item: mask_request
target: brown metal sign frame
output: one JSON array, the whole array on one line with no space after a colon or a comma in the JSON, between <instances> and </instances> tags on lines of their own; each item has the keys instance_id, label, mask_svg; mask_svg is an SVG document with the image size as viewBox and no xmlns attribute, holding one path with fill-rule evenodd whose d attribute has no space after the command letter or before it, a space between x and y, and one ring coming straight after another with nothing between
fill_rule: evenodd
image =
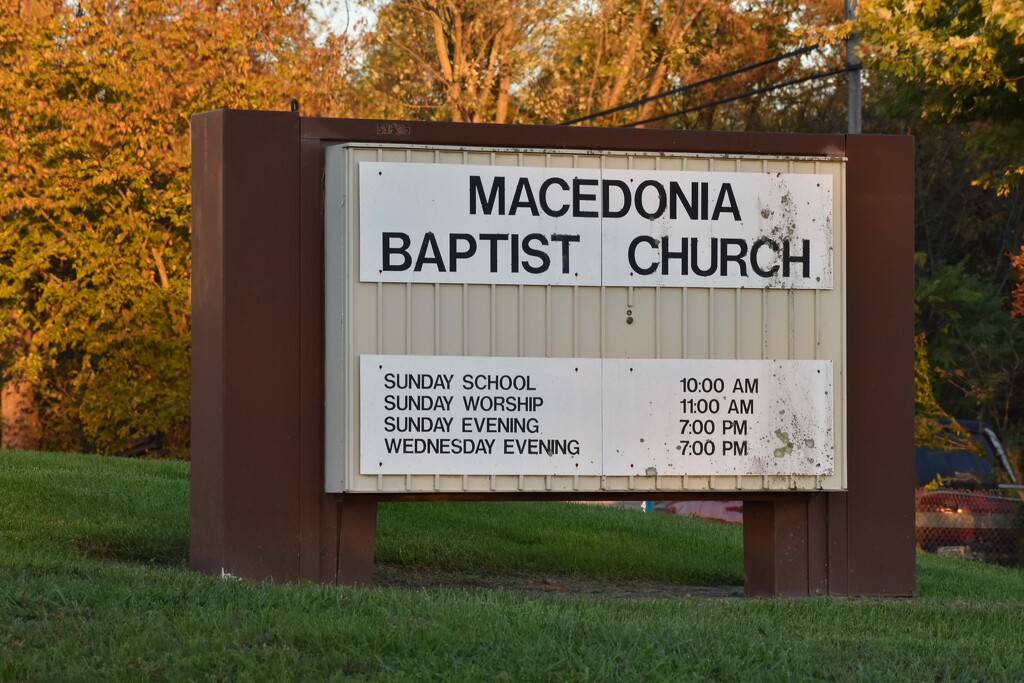
<instances>
[{"instance_id":1,"label":"brown metal sign frame","mask_svg":"<svg viewBox=\"0 0 1024 683\"><path fill-rule=\"evenodd\" d=\"M190 563L198 571L280 581L309 581L350 585L372 583L377 502L419 500L744 499L744 562L746 595L790 596L827 595L911 596L915 590L913 474L913 140L902 136L779 134L400 122L309 118L286 112L218 110L193 117L193 168L192 439ZM834 156L847 158L847 420L848 488L847 492L510 494L324 494L324 347L323 158L325 145L342 142L386 143L622 151Z\"/></svg>"}]
</instances>

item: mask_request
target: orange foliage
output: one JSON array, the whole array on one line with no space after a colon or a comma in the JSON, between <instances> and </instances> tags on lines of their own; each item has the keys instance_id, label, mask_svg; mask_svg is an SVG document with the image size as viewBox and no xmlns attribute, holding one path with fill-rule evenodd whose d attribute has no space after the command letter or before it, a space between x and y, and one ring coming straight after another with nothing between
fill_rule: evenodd
<instances>
[{"instance_id":1,"label":"orange foliage","mask_svg":"<svg viewBox=\"0 0 1024 683\"><path fill-rule=\"evenodd\" d=\"M287 109L292 96L299 99L304 114L347 115L343 100L349 47L339 38L322 39L303 2L284 0L155 0L10 3L6 0L0 12L0 311L6 322L0 329L0 381L32 383L47 419L46 446L114 451L136 436L181 431L189 420L190 118L194 113L223 107Z\"/></svg>"},{"instance_id":2,"label":"orange foliage","mask_svg":"<svg viewBox=\"0 0 1024 683\"><path fill-rule=\"evenodd\" d=\"M1014 289L1012 297L1012 315L1020 317L1024 317L1024 246L1019 253L1011 257L1012 266L1016 270L1018 281Z\"/></svg>"}]
</instances>

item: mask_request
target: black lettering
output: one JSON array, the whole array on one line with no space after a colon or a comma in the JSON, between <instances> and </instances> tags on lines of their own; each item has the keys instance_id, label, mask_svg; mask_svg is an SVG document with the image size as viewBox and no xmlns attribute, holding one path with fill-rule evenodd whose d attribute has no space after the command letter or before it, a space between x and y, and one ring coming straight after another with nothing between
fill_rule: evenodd
<instances>
[{"instance_id":1,"label":"black lettering","mask_svg":"<svg viewBox=\"0 0 1024 683\"><path fill-rule=\"evenodd\" d=\"M564 203L559 209L552 209L548 201L548 192L551 185L557 185L566 191L570 190L569 184L563 179L559 177L553 177L544 181L541 186L539 195L540 205L545 214L554 217L559 217L565 214L569 208L568 202Z\"/></svg>"},{"instance_id":2,"label":"black lettering","mask_svg":"<svg viewBox=\"0 0 1024 683\"><path fill-rule=\"evenodd\" d=\"M573 178L573 217L598 217L600 212L582 209L582 203L596 200L597 194L583 194L583 186L597 186L600 182L596 179L589 179Z\"/></svg>"},{"instance_id":3,"label":"black lettering","mask_svg":"<svg viewBox=\"0 0 1024 683\"><path fill-rule=\"evenodd\" d=\"M450 235L449 244L449 264L451 272L457 272L457 260L470 258L477 252L477 244L472 235L461 233L454 233ZM465 242L467 246L464 250L459 250L458 245L460 240Z\"/></svg>"},{"instance_id":4,"label":"black lettering","mask_svg":"<svg viewBox=\"0 0 1024 683\"><path fill-rule=\"evenodd\" d=\"M603 216L610 218L620 218L626 215L629 211L631 207L631 199L629 187L624 181L611 179L603 181L602 189L602 198ZM619 189L621 193L621 208L614 210L611 209L611 199L609 190L612 187Z\"/></svg>"},{"instance_id":5,"label":"black lettering","mask_svg":"<svg viewBox=\"0 0 1024 683\"><path fill-rule=\"evenodd\" d=\"M662 274L669 274L669 261L677 258L680 262L680 275L689 275L688 258L688 249L690 238L681 238L681 249L678 251L672 251L669 247L669 236L663 236L661 240L662 250L661 249L662 269Z\"/></svg>"},{"instance_id":6,"label":"black lettering","mask_svg":"<svg viewBox=\"0 0 1024 683\"><path fill-rule=\"evenodd\" d=\"M493 180L490 195L485 197L483 185L480 176L470 175L470 214L474 216L477 212L477 198L481 202L484 213L489 216L492 212L497 201L499 215L505 215L505 178L497 175Z\"/></svg>"},{"instance_id":7,"label":"black lettering","mask_svg":"<svg viewBox=\"0 0 1024 683\"><path fill-rule=\"evenodd\" d=\"M508 234L482 234L478 237L481 241L489 243L490 254L489 267L491 273L498 273L498 253L497 242L510 239Z\"/></svg>"},{"instance_id":8,"label":"black lettering","mask_svg":"<svg viewBox=\"0 0 1024 683\"><path fill-rule=\"evenodd\" d=\"M551 237L551 242L557 242L562 244L562 273L566 274L570 272L570 249L569 244L581 241L581 237L578 235L553 234Z\"/></svg>"},{"instance_id":9,"label":"black lettering","mask_svg":"<svg viewBox=\"0 0 1024 683\"><path fill-rule=\"evenodd\" d=\"M523 252L528 256L540 259L540 265L532 265L524 260L522 265L525 270L531 273L536 274L546 272L550 265L550 258L546 251L535 249L530 246L532 242L539 241L542 245L547 246L547 240L543 235L534 233L526 236L523 240L522 246Z\"/></svg>"},{"instance_id":10,"label":"black lettering","mask_svg":"<svg viewBox=\"0 0 1024 683\"><path fill-rule=\"evenodd\" d=\"M810 278L810 241L807 239L802 239L803 254L799 256L793 256L790 252L790 241L786 239L783 243L783 273L784 277L790 277L790 263L798 263L802 264L802 277L806 278Z\"/></svg>"},{"instance_id":11,"label":"black lettering","mask_svg":"<svg viewBox=\"0 0 1024 683\"><path fill-rule=\"evenodd\" d=\"M757 394L759 381L757 378L753 379L747 378L737 378L734 383L733 392L736 393L752 393Z\"/></svg>"},{"instance_id":12,"label":"black lettering","mask_svg":"<svg viewBox=\"0 0 1024 683\"><path fill-rule=\"evenodd\" d=\"M707 269L701 268L698 263L698 249L695 248L691 250L691 269L695 275L706 277L716 274L718 267L718 238L711 238L710 263Z\"/></svg>"},{"instance_id":13,"label":"black lettering","mask_svg":"<svg viewBox=\"0 0 1024 683\"><path fill-rule=\"evenodd\" d=\"M712 217L712 220L718 220L720 213L731 213L736 221L742 221L730 183L723 183L722 187L720 191ZM727 198L729 202L728 206L724 203Z\"/></svg>"},{"instance_id":14,"label":"black lettering","mask_svg":"<svg viewBox=\"0 0 1024 683\"><path fill-rule=\"evenodd\" d=\"M538 396L510 396L472 395L462 397L465 410L470 411L497 412L537 412L544 403L544 399Z\"/></svg>"},{"instance_id":15,"label":"black lettering","mask_svg":"<svg viewBox=\"0 0 1024 683\"><path fill-rule=\"evenodd\" d=\"M640 183L636 189L635 202L636 211L643 217L650 220L658 218L663 214L666 204L666 196L664 188L658 183L652 180L648 180ZM653 211L649 211L644 204L645 189L654 188L658 197L657 208Z\"/></svg>"},{"instance_id":16,"label":"black lettering","mask_svg":"<svg viewBox=\"0 0 1024 683\"><path fill-rule=\"evenodd\" d=\"M528 180L526 177L520 179L517 185L509 211L509 215L515 215L518 208L528 208L533 216L538 216L539 213L533 193Z\"/></svg>"},{"instance_id":17,"label":"black lettering","mask_svg":"<svg viewBox=\"0 0 1024 683\"><path fill-rule=\"evenodd\" d=\"M403 271L408 269L411 264L412 260L408 250L411 243L411 239L407 234L399 232L382 232L382 246L383 250L382 259L384 271ZM392 263L392 255L399 255L401 258L400 265ZM400 245L396 248L391 244L394 239L399 240Z\"/></svg>"},{"instance_id":18,"label":"black lettering","mask_svg":"<svg viewBox=\"0 0 1024 683\"><path fill-rule=\"evenodd\" d=\"M670 198L670 205L669 207L670 219L677 219L677 207L681 205L690 219L695 221L698 217L698 182L691 182L691 194L689 198L684 194L682 189L677 182L670 182L669 190Z\"/></svg>"},{"instance_id":19,"label":"black lettering","mask_svg":"<svg viewBox=\"0 0 1024 683\"><path fill-rule=\"evenodd\" d=\"M753 405L753 399L745 400L742 399L738 401L734 399L730 399L728 410L728 414L753 414L754 410Z\"/></svg>"},{"instance_id":20,"label":"black lettering","mask_svg":"<svg viewBox=\"0 0 1024 683\"><path fill-rule=\"evenodd\" d=\"M751 267L756 274L761 277L772 277L778 272L779 266L775 265L766 270L761 267L758 257L758 253L763 247L768 246L772 251L777 253L779 249L778 244L773 240L766 238L762 238L753 243L751 250L750 257Z\"/></svg>"},{"instance_id":21,"label":"black lettering","mask_svg":"<svg viewBox=\"0 0 1024 683\"><path fill-rule=\"evenodd\" d=\"M631 269L635 272L641 275L651 275L657 268L657 260L653 261L649 267L640 268L636 260L636 250L639 244L645 243L655 249L658 249L658 242L651 236L642 235L634 238L630 244L628 251L628 259Z\"/></svg>"},{"instance_id":22,"label":"black lettering","mask_svg":"<svg viewBox=\"0 0 1024 683\"><path fill-rule=\"evenodd\" d=\"M414 269L416 272L420 272L425 264L429 264L436 265L438 272L446 272L445 266L435 237L432 232L428 232L424 235L424 239L417 257ZM426 255L429 248L431 255Z\"/></svg>"},{"instance_id":23,"label":"black lettering","mask_svg":"<svg viewBox=\"0 0 1024 683\"><path fill-rule=\"evenodd\" d=\"M729 262L733 262L738 265L741 277L747 277L747 273L746 264L744 260L747 254L748 247L746 241L742 239L730 238L723 238L721 241L721 273L723 276L728 275L728 266ZM730 246L738 247L738 253L730 254Z\"/></svg>"}]
</instances>

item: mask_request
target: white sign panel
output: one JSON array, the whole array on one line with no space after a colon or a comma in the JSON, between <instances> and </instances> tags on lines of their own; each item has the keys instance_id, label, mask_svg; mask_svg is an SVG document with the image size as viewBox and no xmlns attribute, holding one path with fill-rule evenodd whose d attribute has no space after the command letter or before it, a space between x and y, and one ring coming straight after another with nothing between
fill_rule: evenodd
<instances>
[{"instance_id":1,"label":"white sign panel","mask_svg":"<svg viewBox=\"0 0 1024 683\"><path fill-rule=\"evenodd\" d=\"M360 474L466 474L650 476L693 475L828 475L834 470L832 361L585 359L364 355L360 359Z\"/></svg>"},{"instance_id":2,"label":"white sign panel","mask_svg":"<svg viewBox=\"0 0 1024 683\"><path fill-rule=\"evenodd\" d=\"M587 285L596 286L601 284L601 222L594 205L601 172L594 170L361 162L359 166L360 251L360 276L362 281L490 284Z\"/></svg>"},{"instance_id":3,"label":"white sign panel","mask_svg":"<svg viewBox=\"0 0 1024 683\"><path fill-rule=\"evenodd\" d=\"M789 174L604 170L602 180L603 196L609 196L604 211L602 251L603 261L602 283L606 286L667 286L821 289L832 288L832 180L830 176Z\"/></svg>"},{"instance_id":4,"label":"white sign panel","mask_svg":"<svg viewBox=\"0 0 1024 683\"><path fill-rule=\"evenodd\" d=\"M601 361L597 359L571 359L366 355L360 356L360 474L486 474L600 475L601 469Z\"/></svg>"},{"instance_id":5,"label":"white sign panel","mask_svg":"<svg viewBox=\"0 0 1024 683\"><path fill-rule=\"evenodd\" d=\"M604 475L827 475L833 472L834 455L833 412L833 363L826 360L685 360L617 359L604 361L603 379L606 395L611 391L616 397L614 403L605 402L604 437Z\"/></svg>"},{"instance_id":6,"label":"white sign panel","mask_svg":"<svg viewBox=\"0 0 1024 683\"><path fill-rule=\"evenodd\" d=\"M750 173L513 167L403 163L363 162L359 164L360 278L366 282L402 282L620 286L661 286L831 289L833 274L832 231L832 176L817 174Z\"/></svg>"}]
</instances>

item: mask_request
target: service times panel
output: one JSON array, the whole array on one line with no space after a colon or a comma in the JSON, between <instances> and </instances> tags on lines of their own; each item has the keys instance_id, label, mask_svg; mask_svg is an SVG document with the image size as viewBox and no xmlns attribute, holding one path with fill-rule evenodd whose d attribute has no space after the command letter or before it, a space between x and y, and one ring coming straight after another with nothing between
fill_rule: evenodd
<instances>
[{"instance_id":1,"label":"service times panel","mask_svg":"<svg viewBox=\"0 0 1024 683\"><path fill-rule=\"evenodd\" d=\"M360 473L365 474L485 474L615 476L748 475L829 475L834 472L832 361L823 360L725 360L581 359L363 355L360 364L361 402Z\"/></svg>"},{"instance_id":2,"label":"service times panel","mask_svg":"<svg viewBox=\"0 0 1024 683\"><path fill-rule=\"evenodd\" d=\"M601 360L597 359L363 355L360 359L360 474L531 474L583 476L601 474Z\"/></svg>"},{"instance_id":3,"label":"service times panel","mask_svg":"<svg viewBox=\"0 0 1024 683\"><path fill-rule=\"evenodd\" d=\"M671 475L828 475L834 473L833 394L833 363L827 360L670 360L635 359L606 362L603 375L606 396L612 399L605 403L604 475Z\"/></svg>"}]
</instances>

